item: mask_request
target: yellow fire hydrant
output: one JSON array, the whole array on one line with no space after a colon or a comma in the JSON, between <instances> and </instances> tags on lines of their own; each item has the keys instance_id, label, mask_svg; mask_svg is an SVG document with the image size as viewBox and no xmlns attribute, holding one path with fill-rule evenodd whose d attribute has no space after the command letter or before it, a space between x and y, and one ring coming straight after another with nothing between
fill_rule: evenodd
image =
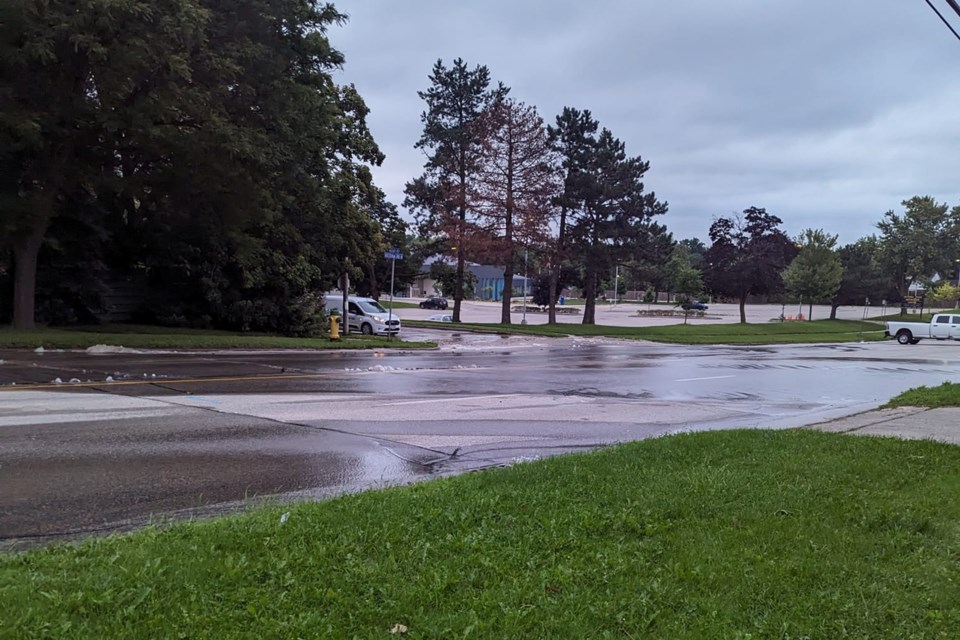
<instances>
[{"instance_id":1,"label":"yellow fire hydrant","mask_svg":"<svg viewBox=\"0 0 960 640\"><path fill-rule=\"evenodd\" d=\"M330 316L330 324L329 337L331 341L336 341L340 340L340 317L338 313L332 313Z\"/></svg>"}]
</instances>

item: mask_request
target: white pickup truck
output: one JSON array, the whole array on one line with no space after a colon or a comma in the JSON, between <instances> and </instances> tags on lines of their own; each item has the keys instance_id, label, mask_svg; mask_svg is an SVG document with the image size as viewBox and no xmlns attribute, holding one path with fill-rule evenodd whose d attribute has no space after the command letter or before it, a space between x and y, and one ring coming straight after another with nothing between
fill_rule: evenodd
<instances>
[{"instance_id":1,"label":"white pickup truck","mask_svg":"<svg viewBox=\"0 0 960 640\"><path fill-rule=\"evenodd\" d=\"M899 344L916 344L922 339L953 340L960 340L960 310L955 314L936 314L929 323L907 322L886 322L885 337L895 337Z\"/></svg>"}]
</instances>

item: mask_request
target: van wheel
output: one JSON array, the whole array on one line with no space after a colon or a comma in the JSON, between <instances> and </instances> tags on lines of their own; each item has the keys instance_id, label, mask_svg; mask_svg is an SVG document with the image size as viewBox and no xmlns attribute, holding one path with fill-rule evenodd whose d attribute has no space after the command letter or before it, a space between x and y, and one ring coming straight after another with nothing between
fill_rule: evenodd
<instances>
[{"instance_id":1,"label":"van wheel","mask_svg":"<svg viewBox=\"0 0 960 640\"><path fill-rule=\"evenodd\" d=\"M371 335L373 334L373 330L372 326L368 323L364 323L363 325L362 323L361 330L362 334L367 335Z\"/></svg>"},{"instance_id":2,"label":"van wheel","mask_svg":"<svg viewBox=\"0 0 960 640\"><path fill-rule=\"evenodd\" d=\"M905 330L901 330L896 337L899 344L904 345L911 344L913 339L912 335L909 331Z\"/></svg>"}]
</instances>

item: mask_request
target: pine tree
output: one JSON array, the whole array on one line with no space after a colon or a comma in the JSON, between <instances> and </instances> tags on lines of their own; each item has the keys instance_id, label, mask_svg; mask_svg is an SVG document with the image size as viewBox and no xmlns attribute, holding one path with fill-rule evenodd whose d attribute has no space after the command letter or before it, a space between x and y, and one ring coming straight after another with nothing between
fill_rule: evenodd
<instances>
[{"instance_id":1,"label":"pine tree","mask_svg":"<svg viewBox=\"0 0 960 640\"><path fill-rule=\"evenodd\" d=\"M644 193L643 178L650 164L640 158L627 156L624 143L618 139L607 129L603 129L587 157L580 191L582 207L573 211L570 229L571 244L578 249L583 266L585 302L583 324L594 324L599 274L606 272L615 262L625 260L637 251L638 243L645 233L652 217L666 212L667 205L658 201L654 193Z\"/></svg>"},{"instance_id":2,"label":"pine tree","mask_svg":"<svg viewBox=\"0 0 960 640\"><path fill-rule=\"evenodd\" d=\"M599 124L592 116L589 110L581 110L565 107L552 126L548 126L548 135L551 144L560 157L563 176L562 190L555 201L557 212L557 235L554 241L551 261L548 322L556 325L556 303L561 285L560 276L564 263L570 260L568 232L569 220L573 212L582 209L589 179L587 165L596 144L596 134Z\"/></svg>"},{"instance_id":3,"label":"pine tree","mask_svg":"<svg viewBox=\"0 0 960 640\"><path fill-rule=\"evenodd\" d=\"M431 85L427 90L418 92L419 97L426 102L426 110L420 115L424 130L415 146L428 154L423 174L406 185L404 205L413 210L422 233L426 235L442 235L448 238L457 257L454 297L453 320L459 322L464 290L465 265L475 207L473 185L480 171L484 140L481 125L482 115L496 99L505 97L509 90L501 84L491 90L489 70L484 66L477 66L472 70L458 57L448 69L440 59L436 62L429 78Z\"/></svg>"}]
</instances>

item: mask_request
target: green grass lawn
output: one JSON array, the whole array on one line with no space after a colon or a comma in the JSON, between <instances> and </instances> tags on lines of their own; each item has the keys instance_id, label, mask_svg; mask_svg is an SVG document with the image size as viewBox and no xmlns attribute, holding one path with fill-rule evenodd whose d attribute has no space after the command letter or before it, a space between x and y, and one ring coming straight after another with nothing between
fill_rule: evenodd
<instances>
[{"instance_id":1,"label":"green grass lawn","mask_svg":"<svg viewBox=\"0 0 960 640\"><path fill-rule=\"evenodd\" d=\"M912 311L907 314L902 316L898 311L896 312L870 318L870 320L878 322L885 322L889 321L898 322L916 322L929 323L938 312L927 312L920 314Z\"/></svg>"},{"instance_id":2,"label":"green grass lawn","mask_svg":"<svg viewBox=\"0 0 960 640\"><path fill-rule=\"evenodd\" d=\"M960 384L945 382L937 387L929 387L923 386L906 391L885 404L882 408L893 408L905 406L911 406L935 408L960 406Z\"/></svg>"},{"instance_id":3,"label":"green grass lawn","mask_svg":"<svg viewBox=\"0 0 960 640\"><path fill-rule=\"evenodd\" d=\"M395 299L392 305L393 309L419 309L419 303L411 302L406 302L396 299ZM389 310L391 304L388 297L381 297L379 301L380 305Z\"/></svg>"},{"instance_id":4,"label":"green grass lawn","mask_svg":"<svg viewBox=\"0 0 960 640\"><path fill-rule=\"evenodd\" d=\"M513 467L291 507L274 507L248 514L0 556L0 638L512 638L891 638L955 638L960 627L960 448L941 444L791 430L711 432L654 439L589 454L557 457ZM409 628L406 636L389 634L397 623Z\"/></svg>"},{"instance_id":5,"label":"green grass lawn","mask_svg":"<svg viewBox=\"0 0 960 640\"><path fill-rule=\"evenodd\" d=\"M388 340L384 337L352 335L340 341L331 341L326 338L299 338L253 333L235 333L220 331L161 327L142 325L109 325L24 331L0 327L0 348L48 348L81 349L96 345L124 346L130 348L175 349L226 349L230 348L271 349L361 349L394 347L411 348L435 347L435 343Z\"/></svg>"},{"instance_id":6,"label":"green grass lawn","mask_svg":"<svg viewBox=\"0 0 960 640\"><path fill-rule=\"evenodd\" d=\"M883 327L875 323L843 320L822 320L810 322L798 322L743 324L700 324L693 320L686 324L639 327L569 324L545 325L511 325L474 323L448 324L408 320L404 320L405 325L453 330L473 330L544 336L603 336L683 344L768 344L842 342L883 339Z\"/></svg>"}]
</instances>

